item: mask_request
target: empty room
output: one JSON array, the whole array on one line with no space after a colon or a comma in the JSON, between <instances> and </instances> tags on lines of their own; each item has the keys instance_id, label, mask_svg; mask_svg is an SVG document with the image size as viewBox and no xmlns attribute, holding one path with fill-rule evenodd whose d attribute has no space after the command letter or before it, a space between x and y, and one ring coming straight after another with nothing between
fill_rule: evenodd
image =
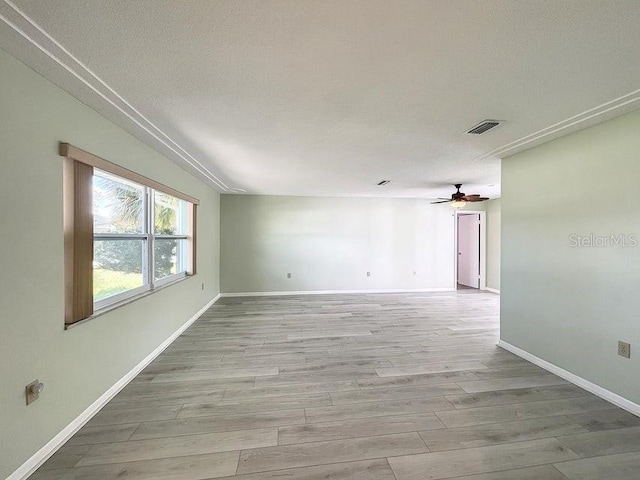
<instances>
[{"instance_id":1,"label":"empty room","mask_svg":"<svg viewBox=\"0 0 640 480\"><path fill-rule=\"evenodd\" d=\"M640 209L636 206L640 174L640 0L0 0L0 241L4 251L0 282L0 478L8 480L328 480L640 480Z\"/></svg>"}]
</instances>

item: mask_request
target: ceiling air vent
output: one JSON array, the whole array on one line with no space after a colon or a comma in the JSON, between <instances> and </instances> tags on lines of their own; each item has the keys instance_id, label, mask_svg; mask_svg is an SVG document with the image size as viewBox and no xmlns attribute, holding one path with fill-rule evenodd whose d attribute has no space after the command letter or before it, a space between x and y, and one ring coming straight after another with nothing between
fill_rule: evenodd
<instances>
[{"instance_id":1,"label":"ceiling air vent","mask_svg":"<svg viewBox=\"0 0 640 480\"><path fill-rule=\"evenodd\" d=\"M484 121L475 126L466 132L468 134L478 134L476 135L482 134L495 127L499 125L502 122L495 120L484 120Z\"/></svg>"},{"instance_id":2,"label":"ceiling air vent","mask_svg":"<svg viewBox=\"0 0 640 480\"><path fill-rule=\"evenodd\" d=\"M383 186L388 184L392 181L388 180L382 180L376 184L379 186Z\"/></svg>"}]
</instances>

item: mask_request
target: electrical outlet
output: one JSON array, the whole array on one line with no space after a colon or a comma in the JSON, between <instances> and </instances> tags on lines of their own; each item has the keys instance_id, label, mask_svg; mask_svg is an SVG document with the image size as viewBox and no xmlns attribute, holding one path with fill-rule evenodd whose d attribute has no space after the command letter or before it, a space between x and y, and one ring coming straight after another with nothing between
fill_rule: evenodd
<instances>
[{"instance_id":1,"label":"electrical outlet","mask_svg":"<svg viewBox=\"0 0 640 480\"><path fill-rule=\"evenodd\" d=\"M40 394L44 388L44 384L40 382L40 381L36 379L25 387L26 404L29 405L38 399Z\"/></svg>"},{"instance_id":2,"label":"electrical outlet","mask_svg":"<svg viewBox=\"0 0 640 480\"><path fill-rule=\"evenodd\" d=\"M416 276L417 272L415 271L413 271L413 276Z\"/></svg>"},{"instance_id":3,"label":"electrical outlet","mask_svg":"<svg viewBox=\"0 0 640 480\"><path fill-rule=\"evenodd\" d=\"M370 277L371 276L371 272L366 272L367 277Z\"/></svg>"},{"instance_id":4,"label":"electrical outlet","mask_svg":"<svg viewBox=\"0 0 640 480\"><path fill-rule=\"evenodd\" d=\"M625 342L619 341L618 342L618 355L626 358L630 358L630 344Z\"/></svg>"},{"instance_id":5,"label":"electrical outlet","mask_svg":"<svg viewBox=\"0 0 640 480\"><path fill-rule=\"evenodd\" d=\"M292 274L291 273L287 273L287 278L292 278Z\"/></svg>"}]
</instances>

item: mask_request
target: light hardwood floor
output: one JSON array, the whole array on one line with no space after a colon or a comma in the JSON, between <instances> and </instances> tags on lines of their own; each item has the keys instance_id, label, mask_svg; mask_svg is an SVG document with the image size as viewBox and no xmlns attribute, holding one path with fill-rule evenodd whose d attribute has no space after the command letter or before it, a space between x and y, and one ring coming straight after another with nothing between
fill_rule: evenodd
<instances>
[{"instance_id":1,"label":"light hardwood floor","mask_svg":"<svg viewBox=\"0 0 640 480\"><path fill-rule=\"evenodd\" d=\"M417 480L453 478L460 480L554 480L640 479L640 419L495 346L498 339L499 296L471 289L451 293L230 298L221 299L34 474L33 479L62 480L142 479L155 480L197 480L219 478L242 480Z\"/></svg>"}]
</instances>

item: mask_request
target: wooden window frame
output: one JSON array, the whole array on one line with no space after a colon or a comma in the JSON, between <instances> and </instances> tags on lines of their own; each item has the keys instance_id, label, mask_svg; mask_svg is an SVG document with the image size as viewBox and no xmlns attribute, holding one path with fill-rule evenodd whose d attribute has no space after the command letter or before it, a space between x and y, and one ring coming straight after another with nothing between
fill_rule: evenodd
<instances>
[{"instance_id":1,"label":"wooden window frame","mask_svg":"<svg viewBox=\"0 0 640 480\"><path fill-rule=\"evenodd\" d=\"M65 325L67 326L88 318L94 315L93 282L93 251L94 237L92 203L93 187L92 183L94 168L174 197L187 202L187 242L190 251L187 256L186 277L195 276L197 263L196 250L197 207L200 203L198 199L92 154L67 143L59 143L59 155L63 157L64 207L64 275ZM149 290L153 292L153 278ZM126 298L127 302L137 297ZM146 295L150 291L146 291L140 295ZM119 305L115 303L108 308Z\"/></svg>"}]
</instances>

